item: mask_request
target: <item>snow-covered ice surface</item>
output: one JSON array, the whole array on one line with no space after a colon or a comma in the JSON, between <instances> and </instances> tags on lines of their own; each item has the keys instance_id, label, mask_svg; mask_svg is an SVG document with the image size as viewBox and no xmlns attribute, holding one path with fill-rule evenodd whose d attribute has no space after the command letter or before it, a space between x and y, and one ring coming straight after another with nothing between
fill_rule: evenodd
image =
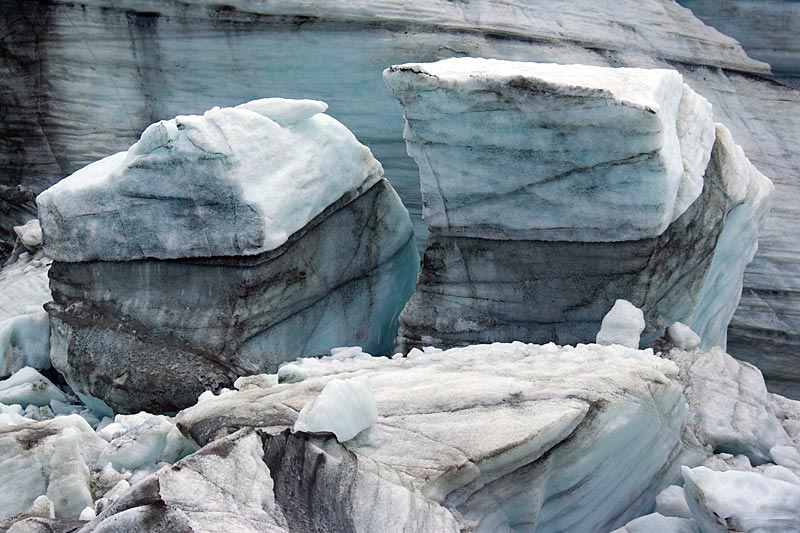
<instances>
[{"instance_id":1,"label":"snow-covered ice surface","mask_svg":"<svg viewBox=\"0 0 800 533\"><path fill-rule=\"evenodd\" d=\"M181 116L151 124L128 150L90 164L39 195L37 203L48 256L59 261L122 260L251 255L275 249L347 193L368 188L382 177L382 166L344 125L324 113L328 105L320 101L275 99L254 100L236 107L211 109L202 115Z\"/></svg>"},{"instance_id":2,"label":"snow-covered ice surface","mask_svg":"<svg viewBox=\"0 0 800 533\"><path fill-rule=\"evenodd\" d=\"M229 386L237 376L276 371L279 364L305 355L324 354L336 346L358 344L375 354L389 354L396 334L399 314L412 291L420 265L409 214L383 175L381 166L344 126L323 113L326 104L316 101L262 99L231 108L215 108L201 116L182 116L150 126L126 153L96 162L42 193L39 198L46 250L57 259L49 272L54 301L47 306L53 324L50 359L72 388L99 412L174 412L193 403L201 392Z\"/></svg>"},{"instance_id":3,"label":"snow-covered ice surface","mask_svg":"<svg viewBox=\"0 0 800 533\"><path fill-rule=\"evenodd\" d=\"M772 184L750 164L725 127L713 124L709 102L696 94L676 71L542 64L459 57L438 62L396 65L383 73L404 109L407 149L419 166L425 218L431 232L418 285L400 320L399 344L406 348L435 344L447 347L483 342L519 340L567 343L595 341L601 320L617 299L627 299L644 312L644 345L657 339L675 320L691 324L708 346L725 345L725 329L739 301L743 271L756 250L759 229L768 210Z\"/></svg>"}]
</instances>

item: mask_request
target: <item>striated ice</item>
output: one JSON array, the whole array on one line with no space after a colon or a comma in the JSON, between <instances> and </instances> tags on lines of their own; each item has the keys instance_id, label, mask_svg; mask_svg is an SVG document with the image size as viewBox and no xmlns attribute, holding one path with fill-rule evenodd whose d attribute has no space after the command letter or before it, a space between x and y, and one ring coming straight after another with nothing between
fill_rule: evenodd
<instances>
[{"instance_id":1,"label":"striated ice","mask_svg":"<svg viewBox=\"0 0 800 533\"><path fill-rule=\"evenodd\" d=\"M631 348L638 348L640 343L640 336L645 327L645 322L643 312L626 300L618 299L612 308L603 318L601 328L597 335L597 343L607 345L617 344Z\"/></svg>"},{"instance_id":2,"label":"striated ice","mask_svg":"<svg viewBox=\"0 0 800 533\"><path fill-rule=\"evenodd\" d=\"M413 63L394 66L384 72L384 78L404 106L406 147L419 166L426 223L434 233L479 238L505 238L591 242L632 240L658 236L701 194L704 173L715 137L710 103L683 85L681 74L670 70L614 69L590 66L525 63L476 58L454 58L431 63Z\"/></svg>"},{"instance_id":3,"label":"striated ice","mask_svg":"<svg viewBox=\"0 0 800 533\"><path fill-rule=\"evenodd\" d=\"M706 351L716 345L726 349L728 326L738 306L742 293L744 268L753 260L758 248L758 237L772 203L771 197L774 190L772 182L755 168L746 157L742 148L736 145L730 132L724 125L717 124L714 150L717 157L713 158L708 172L720 176L722 188L736 204L725 216L723 229L718 239L710 269L691 316L685 319L687 323L702 339L701 347Z\"/></svg>"},{"instance_id":4,"label":"striated ice","mask_svg":"<svg viewBox=\"0 0 800 533\"><path fill-rule=\"evenodd\" d=\"M131 148L87 166L40 194L37 201L48 256L60 261L119 260L251 255L275 249L346 193L366 188L380 178L383 168L344 125L324 113L328 105L318 101L270 99L253 101L233 108L214 108L201 115L180 116L150 125ZM169 168L169 180L158 177Z\"/></svg>"},{"instance_id":5,"label":"striated ice","mask_svg":"<svg viewBox=\"0 0 800 533\"><path fill-rule=\"evenodd\" d=\"M641 343L647 346L678 320L689 325L711 344L726 344L719 331L730 321L740 296L743 271L752 257L772 186L735 147L725 127L713 125L710 103L685 84L677 71L633 69L460 58L434 62L399 64L384 71L384 78L404 108L406 148L419 167L425 220L430 232L417 289L401 315L398 345L405 350L432 343L446 347L509 340L571 344L595 340L603 316L617 299L623 298L642 310L645 322Z\"/></svg>"},{"instance_id":6,"label":"striated ice","mask_svg":"<svg viewBox=\"0 0 800 533\"><path fill-rule=\"evenodd\" d=\"M329 432L335 434L338 441L343 442L350 440L363 431L369 428L377 419L377 410L375 402L368 380L364 377L341 380L334 380L325 385L318 397L304 407L300 412L294 427L294 431L319 432Z\"/></svg>"}]
</instances>

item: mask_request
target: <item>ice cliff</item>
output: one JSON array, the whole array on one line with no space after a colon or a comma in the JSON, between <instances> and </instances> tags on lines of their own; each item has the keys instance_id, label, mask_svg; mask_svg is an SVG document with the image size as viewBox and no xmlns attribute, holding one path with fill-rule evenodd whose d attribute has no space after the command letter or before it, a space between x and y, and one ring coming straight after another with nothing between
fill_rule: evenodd
<instances>
[{"instance_id":1,"label":"ice cliff","mask_svg":"<svg viewBox=\"0 0 800 533\"><path fill-rule=\"evenodd\" d=\"M419 263L408 213L383 175L382 167L342 124L325 114L326 104L316 101L265 99L230 108L215 108L200 116L182 116L153 124L130 149L85 167L38 196L45 254L55 260L49 272L53 301L47 308L52 320L51 359L77 393L100 400L92 405L102 412L104 403L118 412L174 411L192 402L201 391L230 385L236 376L276 370L279 364L304 354L325 353L337 345L358 343L377 353L388 353L394 340L398 314L412 290Z\"/></svg>"},{"instance_id":2,"label":"ice cliff","mask_svg":"<svg viewBox=\"0 0 800 533\"><path fill-rule=\"evenodd\" d=\"M710 104L691 90L676 71L552 65L463 58L428 64L408 64L390 67L383 75L405 109L407 150L419 165L425 220L431 232L417 289L401 316L400 344L409 347L431 344L449 346L518 339L572 343L594 340L602 318L618 297L628 299L645 313L645 344L660 336L675 321L687 322L701 335L705 347L725 346L727 325L739 301L744 266L754 255L758 232L768 210L772 184L752 166L724 126L713 126Z\"/></svg>"},{"instance_id":3,"label":"ice cliff","mask_svg":"<svg viewBox=\"0 0 800 533\"><path fill-rule=\"evenodd\" d=\"M425 243L416 166L405 154L400 108L378 74L389 65L465 56L585 65L676 69L693 89L714 105L715 120L725 124L756 166L776 183L774 206L762 232L758 253L747 269L742 300L729 328L729 350L759 365L775 386L800 381L796 357L800 350L800 314L796 304L800 290L800 245L794 222L797 218L800 123L796 119L800 93L768 79L771 69L776 76L789 76L796 47L796 3L767 1L684 2L717 31L672 0L622 0L611 2L553 0L452 2L447 0L400 2L392 0L318 2L305 0L208 2L201 0L178 3L96 0L80 2L24 0L5 3L0 13L0 45L5 61L0 66L0 221L8 235L13 226L35 216L34 194L89 163L129 147L149 124L178 114L201 113L215 105L230 106L269 95L318 99L331 103L333 116L349 127L374 152L412 214L420 249ZM739 39L758 61L750 58L734 39Z\"/></svg>"}]
</instances>

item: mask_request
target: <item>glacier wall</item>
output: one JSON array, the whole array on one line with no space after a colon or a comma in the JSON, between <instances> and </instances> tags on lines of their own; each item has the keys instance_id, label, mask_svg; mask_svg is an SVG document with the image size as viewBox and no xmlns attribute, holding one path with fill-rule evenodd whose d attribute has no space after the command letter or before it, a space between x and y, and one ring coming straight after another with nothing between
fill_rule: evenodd
<instances>
[{"instance_id":1,"label":"glacier wall","mask_svg":"<svg viewBox=\"0 0 800 533\"><path fill-rule=\"evenodd\" d=\"M692 91L675 71L552 65L457 57L429 64L405 64L388 68L383 75L404 108L407 149L419 164L425 217L431 232L418 287L402 314L399 343L405 347L450 346L517 339L574 344L594 340L604 315L618 298L627 299L645 312L645 344L658 338L674 321L691 322L709 346L725 345L725 330L740 297L742 274L756 247L758 231L768 210L772 184L751 165L724 126L712 124L710 104Z\"/></svg>"},{"instance_id":2,"label":"glacier wall","mask_svg":"<svg viewBox=\"0 0 800 533\"><path fill-rule=\"evenodd\" d=\"M413 215L418 247L423 249L427 231L422 219L417 167L404 151L401 109L378 75L388 65L466 55L542 62L675 69L714 106L715 120L726 124L756 166L774 180L777 190L772 211L761 234L759 250L746 272L741 303L729 327L729 350L761 366L768 379L783 381L790 389L800 378L795 359L800 350L800 251L794 223L798 216L800 152L800 123L795 119L800 93L762 78L771 74L767 64L748 58L736 41L703 24L691 12L668 0L626 1L611 4L541 0L524 2L360 2L229 2L224 6L198 1L183 3L90 0L77 5L68 2L23 0L5 4L0 12L0 47L6 60L0 67L0 223L8 236L12 226L35 216L34 193L89 163L128 147L150 123L182 113L198 113L215 105L231 105L266 96L304 97L325 100L332 106L329 113L347 125L373 151L387 170L386 174ZM790 3L752 2L762 14ZM722 14L719 3L707 3Z\"/></svg>"}]
</instances>

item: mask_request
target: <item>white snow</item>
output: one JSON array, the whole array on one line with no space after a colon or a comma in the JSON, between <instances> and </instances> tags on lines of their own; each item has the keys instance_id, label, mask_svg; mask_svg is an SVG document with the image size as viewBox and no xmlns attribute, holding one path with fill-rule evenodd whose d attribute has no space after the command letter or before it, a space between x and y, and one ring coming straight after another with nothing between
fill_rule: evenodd
<instances>
[{"instance_id":1,"label":"white snow","mask_svg":"<svg viewBox=\"0 0 800 533\"><path fill-rule=\"evenodd\" d=\"M610 345L615 344L635 349L639 347L641 333L645 327L645 322L643 312L628 301L621 299L617 299L613 307L603 318L600 330L597 335L597 344Z\"/></svg>"},{"instance_id":2,"label":"white snow","mask_svg":"<svg viewBox=\"0 0 800 533\"><path fill-rule=\"evenodd\" d=\"M382 177L382 168L368 148L359 143L349 130L325 113L326 103L309 100L264 99L229 108L215 107L201 115L181 116L150 125L130 149L86 166L39 195L37 200L48 256L61 261L119 260L255 254L274 249L345 194L365 188Z\"/></svg>"},{"instance_id":3,"label":"white snow","mask_svg":"<svg viewBox=\"0 0 800 533\"><path fill-rule=\"evenodd\" d=\"M294 431L318 432L329 432L335 434L338 442L345 442L353 438L374 424L377 419L377 407L368 380L364 377L342 380L336 379L325 385L318 397L304 407L300 412L294 427Z\"/></svg>"}]
</instances>

